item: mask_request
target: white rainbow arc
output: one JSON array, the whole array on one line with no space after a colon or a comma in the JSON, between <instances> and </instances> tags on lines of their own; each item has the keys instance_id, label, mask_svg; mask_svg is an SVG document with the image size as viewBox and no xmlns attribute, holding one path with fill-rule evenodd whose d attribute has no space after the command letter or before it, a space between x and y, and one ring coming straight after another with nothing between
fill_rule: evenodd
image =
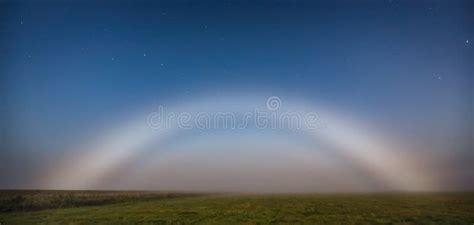
<instances>
[{"instance_id":1,"label":"white rainbow arc","mask_svg":"<svg viewBox=\"0 0 474 225\"><path fill-rule=\"evenodd\" d=\"M361 166L365 167L376 175L378 179L382 180L394 190L432 190L436 187L432 174L417 169L417 163L400 148L381 135L376 135L364 126L358 124L356 120L344 118L338 112L320 107L312 107L308 104L299 104L292 107L291 111L303 114L307 112L317 112L329 127L321 131L317 131L309 129L303 131L314 138L322 139L335 146L339 153ZM112 133L99 137L98 142L90 146L82 147L88 149L79 151L81 155L76 155L56 165L45 180L44 187L58 189L91 189L96 188L97 183L129 159L140 154L143 148L160 140L164 140L180 130L175 126L169 128L153 130L147 124L148 114L141 114L124 123ZM199 101L192 101L188 104L167 108L168 111L179 112L200 112L217 108L221 109L231 106L231 111L247 112L257 106L264 106L265 101L259 103L253 98L223 98L219 100L211 98L205 98Z\"/></svg>"}]
</instances>

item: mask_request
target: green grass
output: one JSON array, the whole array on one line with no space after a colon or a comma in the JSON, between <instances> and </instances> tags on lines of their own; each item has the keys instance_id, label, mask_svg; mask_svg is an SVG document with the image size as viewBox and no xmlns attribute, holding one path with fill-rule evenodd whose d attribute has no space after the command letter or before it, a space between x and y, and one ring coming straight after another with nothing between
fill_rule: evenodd
<instances>
[{"instance_id":1,"label":"green grass","mask_svg":"<svg viewBox=\"0 0 474 225\"><path fill-rule=\"evenodd\" d=\"M127 202L153 200L160 199L198 196L203 194L195 193L181 193L141 191L51 191L29 190L0 190L0 212L25 211L31 211L55 208L63 208L85 206L100 205Z\"/></svg>"},{"instance_id":2,"label":"green grass","mask_svg":"<svg viewBox=\"0 0 474 225\"><path fill-rule=\"evenodd\" d=\"M466 224L470 225L474 223L474 193L387 193L383 194L338 194L270 195L216 194L189 197L185 195L173 198L168 198L126 201L121 203L109 204L98 206L87 206L36 211L17 211L0 213L0 221L1 225L12 224Z\"/></svg>"}]
</instances>

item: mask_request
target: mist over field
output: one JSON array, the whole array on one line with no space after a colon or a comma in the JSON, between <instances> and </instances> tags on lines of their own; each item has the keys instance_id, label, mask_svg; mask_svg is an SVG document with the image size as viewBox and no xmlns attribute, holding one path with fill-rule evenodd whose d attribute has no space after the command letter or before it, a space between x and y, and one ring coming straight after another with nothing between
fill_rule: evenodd
<instances>
[{"instance_id":1,"label":"mist over field","mask_svg":"<svg viewBox=\"0 0 474 225\"><path fill-rule=\"evenodd\" d=\"M0 224L247 224L401 224L405 225L474 224L474 0L253 0L200 0L101 0L0 0Z\"/></svg>"}]
</instances>

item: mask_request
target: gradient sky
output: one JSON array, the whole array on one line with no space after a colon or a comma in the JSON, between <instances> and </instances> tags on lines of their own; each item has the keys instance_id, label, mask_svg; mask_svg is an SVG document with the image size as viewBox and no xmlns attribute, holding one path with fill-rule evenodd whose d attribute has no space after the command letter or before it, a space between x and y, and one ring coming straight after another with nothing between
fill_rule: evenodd
<instances>
[{"instance_id":1,"label":"gradient sky","mask_svg":"<svg viewBox=\"0 0 474 225\"><path fill-rule=\"evenodd\" d=\"M285 103L335 109L342 117L353 118L370 128L370 133L381 134L393 143L411 147L403 152L426 163L438 182L426 189L474 189L473 118L474 1L330 1L175 1L58 1L0 1L0 41L1 111L0 188L78 188L82 186L45 184L44 180L55 175L56 164L63 164L92 142L101 140L127 121L140 120L134 115L149 111L158 105L171 106L199 102L200 107L212 110L215 105L211 96L229 100L244 99L237 106L250 109L270 96L279 96ZM324 144L301 136L249 129L244 132L226 132L205 136L193 133L171 138L167 143L149 146L113 172L108 171L93 188L118 189L148 189L266 191L382 190L391 188L376 183L366 170L354 175L348 158L314 156L319 162L285 156L300 151L331 152L331 146L324 151ZM332 131L342 132L346 126L342 123ZM328 164L323 171L317 167L324 163ZM311 169L301 169L305 161Z\"/></svg>"}]
</instances>

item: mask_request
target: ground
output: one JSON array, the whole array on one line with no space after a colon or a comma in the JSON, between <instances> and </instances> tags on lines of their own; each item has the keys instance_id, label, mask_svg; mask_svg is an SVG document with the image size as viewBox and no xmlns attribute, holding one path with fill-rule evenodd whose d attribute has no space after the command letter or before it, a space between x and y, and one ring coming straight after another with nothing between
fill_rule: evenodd
<instances>
[{"instance_id":1,"label":"ground","mask_svg":"<svg viewBox=\"0 0 474 225\"><path fill-rule=\"evenodd\" d=\"M470 225L474 223L474 193L384 193L370 194L366 193L336 194L201 194L176 194L172 195L163 193L155 194L134 194L129 198L130 194L122 194L94 193L91 197L105 196L121 199L117 201L101 201L90 204L83 200L79 201L84 205L76 203L71 205L63 204L62 209L52 205L41 207L6 208L0 215L0 221L1 225L14 224L466 224ZM4 194L3 203L14 202L13 199L18 198L18 194ZM68 202L74 202L77 194L68 193ZM28 200L31 196L27 196L22 199L24 206ZM81 192L80 196L89 196ZM41 199L49 199L51 195ZM5 200L6 196L12 199ZM38 205L38 200L33 202Z\"/></svg>"}]
</instances>

